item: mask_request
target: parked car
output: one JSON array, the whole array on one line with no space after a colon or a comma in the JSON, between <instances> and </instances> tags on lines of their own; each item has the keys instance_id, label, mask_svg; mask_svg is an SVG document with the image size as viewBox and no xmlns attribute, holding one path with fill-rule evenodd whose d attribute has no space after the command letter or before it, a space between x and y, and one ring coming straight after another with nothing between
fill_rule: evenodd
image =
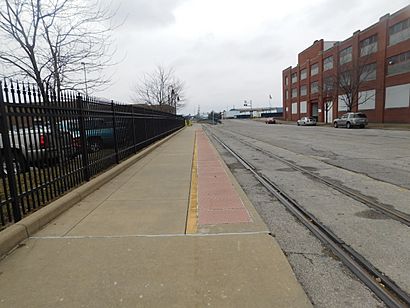
<instances>
[{"instance_id":1,"label":"parked car","mask_svg":"<svg viewBox=\"0 0 410 308\"><path fill-rule=\"evenodd\" d=\"M19 171L23 172L27 170L29 166L34 164L38 165L55 161L62 157L67 157L72 155L72 138L70 134L57 130L53 131L50 127L34 125L34 126L9 131L9 136L13 168L15 172ZM0 173L7 174L6 162L4 152L2 136L0 134Z\"/></svg>"},{"instance_id":2,"label":"parked car","mask_svg":"<svg viewBox=\"0 0 410 308\"><path fill-rule=\"evenodd\" d=\"M358 112L351 112L344 114L339 118L335 119L333 122L335 128L341 127L345 127L349 129L353 127L358 127L363 128L368 124L368 120L366 114Z\"/></svg>"},{"instance_id":3,"label":"parked car","mask_svg":"<svg viewBox=\"0 0 410 308\"><path fill-rule=\"evenodd\" d=\"M305 126L316 126L317 122L315 118L313 117L302 117L301 119L297 120L297 125L300 126L300 125Z\"/></svg>"},{"instance_id":4,"label":"parked car","mask_svg":"<svg viewBox=\"0 0 410 308\"><path fill-rule=\"evenodd\" d=\"M276 120L275 119L271 117L272 118L267 118L265 121L266 124L276 124Z\"/></svg>"},{"instance_id":5,"label":"parked car","mask_svg":"<svg viewBox=\"0 0 410 308\"><path fill-rule=\"evenodd\" d=\"M114 148L114 130L112 120L108 118L87 118L84 122L85 136L88 149L89 152L97 152L105 148ZM81 149L80 134L79 124L77 120L73 119L69 119L71 120L66 120L59 123L60 130L70 133L74 141L74 144L78 147L79 151ZM123 135L125 128L122 126L117 126L116 129L118 135Z\"/></svg>"}]
</instances>

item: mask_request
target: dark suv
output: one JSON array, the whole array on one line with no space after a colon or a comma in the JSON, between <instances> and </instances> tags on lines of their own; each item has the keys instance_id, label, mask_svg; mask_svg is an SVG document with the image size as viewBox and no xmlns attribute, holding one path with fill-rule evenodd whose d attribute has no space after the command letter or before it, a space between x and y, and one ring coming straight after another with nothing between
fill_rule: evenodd
<instances>
[{"instance_id":1,"label":"dark suv","mask_svg":"<svg viewBox=\"0 0 410 308\"><path fill-rule=\"evenodd\" d=\"M349 128L356 127L364 128L368 123L368 121L367 116L363 113L355 112L351 112L343 115L339 118L335 119L333 122L335 128L341 127L345 127L349 129Z\"/></svg>"}]
</instances>

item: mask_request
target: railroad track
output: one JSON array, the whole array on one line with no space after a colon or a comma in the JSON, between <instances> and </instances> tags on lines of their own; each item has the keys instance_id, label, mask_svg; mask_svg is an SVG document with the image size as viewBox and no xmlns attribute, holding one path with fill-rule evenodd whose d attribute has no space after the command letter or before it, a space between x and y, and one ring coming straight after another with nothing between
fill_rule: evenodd
<instances>
[{"instance_id":1,"label":"railroad track","mask_svg":"<svg viewBox=\"0 0 410 308\"><path fill-rule=\"evenodd\" d=\"M410 227L410 215L408 214L372 200L362 194L356 192L340 184L336 184L330 180L327 179L320 176L281 157L277 155L267 151L251 143L240 139L236 139L246 145L264 154L269 157L273 158L285 164L291 168L309 176L333 189L338 191L352 199L353 199L385 215ZM238 133L234 133L248 138L250 137L242 135Z\"/></svg>"},{"instance_id":2,"label":"railroad track","mask_svg":"<svg viewBox=\"0 0 410 308\"><path fill-rule=\"evenodd\" d=\"M405 307L410 306L410 296L385 275L378 270L368 261L361 255L341 240L315 217L300 205L280 188L280 187L258 171L254 166L242 157L227 145L214 134L207 129L206 132L241 163L246 169L250 171L261 184L274 196L305 226L333 252L341 261L346 266L370 289L389 307Z\"/></svg>"}]
</instances>

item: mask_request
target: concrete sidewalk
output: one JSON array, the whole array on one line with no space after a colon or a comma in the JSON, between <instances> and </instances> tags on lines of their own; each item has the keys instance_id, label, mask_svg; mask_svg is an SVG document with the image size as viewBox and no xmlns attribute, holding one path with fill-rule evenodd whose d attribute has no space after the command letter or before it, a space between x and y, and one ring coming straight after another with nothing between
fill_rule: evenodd
<instances>
[{"instance_id":1,"label":"concrete sidewalk","mask_svg":"<svg viewBox=\"0 0 410 308\"><path fill-rule=\"evenodd\" d=\"M206 306L225 307L310 307L310 302L295 277L286 259L275 240L269 234L265 225L201 129L195 126L185 129L117 177L56 219L0 262L0 307L202 307ZM187 233L189 226L197 226Z\"/></svg>"}]
</instances>

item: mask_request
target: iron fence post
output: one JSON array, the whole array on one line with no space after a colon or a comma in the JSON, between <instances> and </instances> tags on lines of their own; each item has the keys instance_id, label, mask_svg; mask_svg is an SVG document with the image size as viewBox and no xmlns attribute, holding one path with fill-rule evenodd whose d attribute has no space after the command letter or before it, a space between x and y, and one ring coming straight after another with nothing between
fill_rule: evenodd
<instances>
[{"instance_id":1,"label":"iron fence post","mask_svg":"<svg viewBox=\"0 0 410 308\"><path fill-rule=\"evenodd\" d=\"M118 144L116 126L116 122L115 105L113 99L111 102L112 115L113 125L113 133L114 143L115 155L116 163L119 164L119 159Z\"/></svg>"},{"instance_id":2,"label":"iron fence post","mask_svg":"<svg viewBox=\"0 0 410 308\"><path fill-rule=\"evenodd\" d=\"M135 121L134 108L135 107L131 106L132 116L132 123L133 139L133 143L134 153L138 152L137 151L136 144L137 143L136 138L135 125Z\"/></svg>"},{"instance_id":3,"label":"iron fence post","mask_svg":"<svg viewBox=\"0 0 410 308\"><path fill-rule=\"evenodd\" d=\"M85 127L84 118L84 112L82 96L79 93L77 96L77 102L79 113L79 127L80 135L81 149L83 168L84 179L87 181L91 180L90 179L90 172L89 167L88 152Z\"/></svg>"},{"instance_id":4,"label":"iron fence post","mask_svg":"<svg viewBox=\"0 0 410 308\"><path fill-rule=\"evenodd\" d=\"M0 83L0 133L2 138L3 148L3 155L6 165L7 175L13 215L14 222L21 221L22 217L20 206L20 201L17 190L16 176L15 171L13 167L13 158L11 149L11 145L9 135L9 131L6 106L6 102L4 101L3 90L3 85L1 81Z\"/></svg>"}]
</instances>

